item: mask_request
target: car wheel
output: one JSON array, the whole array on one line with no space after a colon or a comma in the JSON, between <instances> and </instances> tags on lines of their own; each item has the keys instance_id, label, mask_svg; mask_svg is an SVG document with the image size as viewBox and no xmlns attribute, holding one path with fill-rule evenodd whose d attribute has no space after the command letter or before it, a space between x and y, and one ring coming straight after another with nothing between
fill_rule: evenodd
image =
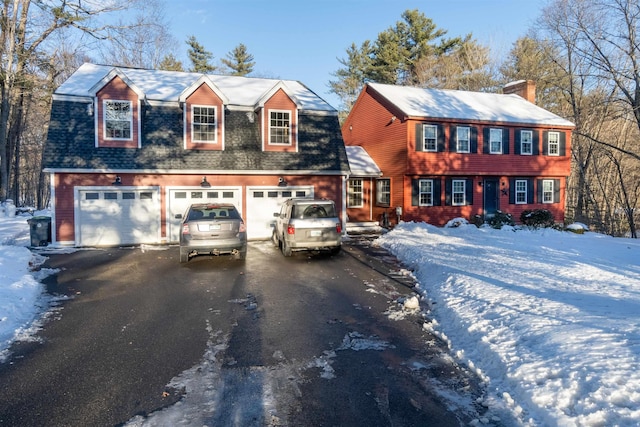
<instances>
[{"instance_id":1,"label":"car wheel","mask_svg":"<svg viewBox=\"0 0 640 427\"><path fill-rule=\"evenodd\" d=\"M280 246L278 236L277 238L277 233L275 229L274 229L272 233L272 235L271 239L274 245L274 246L278 247Z\"/></svg>"},{"instance_id":2,"label":"car wheel","mask_svg":"<svg viewBox=\"0 0 640 427\"><path fill-rule=\"evenodd\" d=\"M188 256L188 252L187 252L181 248L180 251L180 263L184 263L188 262L189 257Z\"/></svg>"},{"instance_id":3,"label":"car wheel","mask_svg":"<svg viewBox=\"0 0 640 427\"><path fill-rule=\"evenodd\" d=\"M292 251L291 248L287 242L285 238L282 242L282 252L285 257L289 257L292 255Z\"/></svg>"}]
</instances>

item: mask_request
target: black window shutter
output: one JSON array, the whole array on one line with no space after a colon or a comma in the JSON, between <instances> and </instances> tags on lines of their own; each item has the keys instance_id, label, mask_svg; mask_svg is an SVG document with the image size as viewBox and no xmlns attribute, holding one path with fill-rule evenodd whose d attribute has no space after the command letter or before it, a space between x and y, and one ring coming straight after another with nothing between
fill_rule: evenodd
<instances>
[{"instance_id":1,"label":"black window shutter","mask_svg":"<svg viewBox=\"0 0 640 427\"><path fill-rule=\"evenodd\" d=\"M457 152L457 125L451 125L450 128L449 149L450 152Z\"/></svg>"},{"instance_id":2,"label":"black window shutter","mask_svg":"<svg viewBox=\"0 0 640 427\"><path fill-rule=\"evenodd\" d=\"M477 153L478 147L478 131L477 127L471 127L470 130L470 152L473 153Z\"/></svg>"},{"instance_id":3,"label":"black window shutter","mask_svg":"<svg viewBox=\"0 0 640 427\"><path fill-rule=\"evenodd\" d=\"M412 189L412 206L418 206L419 204L419 179L412 179L411 183Z\"/></svg>"},{"instance_id":4,"label":"black window shutter","mask_svg":"<svg viewBox=\"0 0 640 427\"><path fill-rule=\"evenodd\" d=\"M447 206L451 206L452 204L452 179L450 178L446 178L445 181L445 205Z\"/></svg>"},{"instance_id":5,"label":"black window shutter","mask_svg":"<svg viewBox=\"0 0 640 427\"><path fill-rule=\"evenodd\" d=\"M519 155L521 154L521 133L522 129L515 129L514 136L514 154Z\"/></svg>"},{"instance_id":6,"label":"black window shutter","mask_svg":"<svg viewBox=\"0 0 640 427\"><path fill-rule=\"evenodd\" d=\"M483 130L483 152L484 154L488 154L490 153L489 146L489 140L490 128L486 127Z\"/></svg>"},{"instance_id":7,"label":"black window shutter","mask_svg":"<svg viewBox=\"0 0 640 427\"><path fill-rule=\"evenodd\" d=\"M559 135L559 155L562 156L566 156L566 133L564 132L560 132Z\"/></svg>"},{"instance_id":8,"label":"black window shutter","mask_svg":"<svg viewBox=\"0 0 640 427\"><path fill-rule=\"evenodd\" d=\"M502 150L502 154L509 154L509 148L510 138L509 137L510 129L506 128L502 130L503 138Z\"/></svg>"},{"instance_id":9,"label":"black window shutter","mask_svg":"<svg viewBox=\"0 0 640 427\"><path fill-rule=\"evenodd\" d=\"M473 185L473 179L469 178L470 179L466 179L465 189L466 193L465 196L466 205L472 205L473 203L473 192L474 194Z\"/></svg>"},{"instance_id":10,"label":"black window shutter","mask_svg":"<svg viewBox=\"0 0 640 427\"><path fill-rule=\"evenodd\" d=\"M423 130L423 124L421 123L417 123L416 126L416 133L415 131L416 137L415 145L416 147L416 151L424 151Z\"/></svg>"},{"instance_id":11,"label":"black window shutter","mask_svg":"<svg viewBox=\"0 0 640 427\"><path fill-rule=\"evenodd\" d=\"M543 181L542 179L538 179L537 182L537 201L538 203L542 203L543 201Z\"/></svg>"},{"instance_id":12,"label":"black window shutter","mask_svg":"<svg viewBox=\"0 0 640 427\"><path fill-rule=\"evenodd\" d=\"M509 190L509 204L515 204L515 189L516 179L514 178L510 178L509 183L510 181Z\"/></svg>"},{"instance_id":13,"label":"black window shutter","mask_svg":"<svg viewBox=\"0 0 640 427\"><path fill-rule=\"evenodd\" d=\"M434 178L433 181L433 205L436 206L440 206L441 204L441 194L442 190L441 185L441 179L439 178Z\"/></svg>"},{"instance_id":14,"label":"black window shutter","mask_svg":"<svg viewBox=\"0 0 640 427\"><path fill-rule=\"evenodd\" d=\"M555 179L553 180L554 184L554 189L553 202L555 203L559 203L560 201L560 181L559 179Z\"/></svg>"},{"instance_id":15,"label":"black window shutter","mask_svg":"<svg viewBox=\"0 0 640 427\"><path fill-rule=\"evenodd\" d=\"M544 155L548 155L548 135L549 131L543 131L542 151L543 156Z\"/></svg>"},{"instance_id":16,"label":"black window shutter","mask_svg":"<svg viewBox=\"0 0 640 427\"><path fill-rule=\"evenodd\" d=\"M444 126L442 125L437 125L437 152L443 152L446 150L445 145L445 141Z\"/></svg>"},{"instance_id":17,"label":"black window shutter","mask_svg":"<svg viewBox=\"0 0 640 427\"><path fill-rule=\"evenodd\" d=\"M533 133L532 143L533 145L532 154L535 155L539 155L540 153L540 146L539 130L534 130ZM530 200L527 201L531 202Z\"/></svg>"},{"instance_id":18,"label":"black window shutter","mask_svg":"<svg viewBox=\"0 0 640 427\"><path fill-rule=\"evenodd\" d=\"M534 180L532 179L528 179L527 182L527 203L532 204L530 203L534 203Z\"/></svg>"}]
</instances>

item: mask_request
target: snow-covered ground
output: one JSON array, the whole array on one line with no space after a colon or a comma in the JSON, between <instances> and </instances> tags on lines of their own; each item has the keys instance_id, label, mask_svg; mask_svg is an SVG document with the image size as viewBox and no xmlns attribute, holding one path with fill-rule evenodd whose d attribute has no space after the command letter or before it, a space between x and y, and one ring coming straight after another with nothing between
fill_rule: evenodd
<instances>
[{"instance_id":1,"label":"snow-covered ground","mask_svg":"<svg viewBox=\"0 0 640 427\"><path fill-rule=\"evenodd\" d=\"M449 342L452 354L484 378L487 392L481 403L488 407L487 417L476 421L475 425L570 426L640 426L640 240L614 238L591 233L581 235L547 229L534 231L505 228L501 230L464 225L454 228L437 228L426 224L403 223L373 243L388 249L401 259L417 280L422 309L428 311L424 327ZM33 271L45 258L29 251L29 216L7 218L0 215L0 363L6 359L8 349L13 341L33 337L46 313L50 312L53 300L39 281L52 271ZM191 384L183 401L145 420L136 417L129 425L162 425L162 420L197 420L200 404L189 404L189 390L205 387L194 382L211 380L196 374L202 370L195 367L173 380L178 384ZM210 351L213 355L225 346L212 340ZM211 357L205 354L202 361L205 366Z\"/></svg>"},{"instance_id":2,"label":"snow-covered ground","mask_svg":"<svg viewBox=\"0 0 640 427\"><path fill-rule=\"evenodd\" d=\"M423 326L444 338L458 359L476 371L486 381L487 393L483 403L490 408L489 413L500 419L505 412L516 415L522 424L528 426L640 426L640 241L588 233L581 235L547 229L532 231L506 227L501 230L464 225L454 228L438 228L425 224L405 223L379 239L376 243L392 251L415 275L426 306L430 307L433 320Z\"/></svg>"}]
</instances>

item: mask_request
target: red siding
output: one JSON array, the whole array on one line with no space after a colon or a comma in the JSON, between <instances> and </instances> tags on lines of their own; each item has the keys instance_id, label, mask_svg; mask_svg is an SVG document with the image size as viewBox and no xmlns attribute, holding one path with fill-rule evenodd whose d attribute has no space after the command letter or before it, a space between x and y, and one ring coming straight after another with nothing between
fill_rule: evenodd
<instances>
[{"instance_id":1,"label":"red siding","mask_svg":"<svg viewBox=\"0 0 640 427\"><path fill-rule=\"evenodd\" d=\"M206 84L202 84L199 88L194 91L189 97L186 102L185 109L186 116L185 125L185 149L211 150L223 150L224 146L223 135L223 124L224 108L222 100ZM192 120L192 105L198 105L212 107L217 107L216 112L217 133L216 137L217 141L215 143L209 142L192 142L191 128Z\"/></svg>"},{"instance_id":2,"label":"red siding","mask_svg":"<svg viewBox=\"0 0 640 427\"><path fill-rule=\"evenodd\" d=\"M272 151L293 152L297 152L297 109L296 105L286 93L281 88L265 103L263 112L264 122L262 123L263 147L263 151ZM291 115L291 145L286 145L282 144L274 145L269 145L269 110L282 110L289 111Z\"/></svg>"},{"instance_id":3,"label":"red siding","mask_svg":"<svg viewBox=\"0 0 640 427\"><path fill-rule=\"evenodd\" d=\"M121 78L116 76L97 93L97 105L96 112L98 120L97 133L98 146L103 147L137 148L139 144L138 122L139 118L139 100L136 94ZM103 100L112 100L131 101L133 118L132 129L132 136L131 140L105 140L104 135L104 124L103 120L104 114Z\"/></svg>"}]
</instances>

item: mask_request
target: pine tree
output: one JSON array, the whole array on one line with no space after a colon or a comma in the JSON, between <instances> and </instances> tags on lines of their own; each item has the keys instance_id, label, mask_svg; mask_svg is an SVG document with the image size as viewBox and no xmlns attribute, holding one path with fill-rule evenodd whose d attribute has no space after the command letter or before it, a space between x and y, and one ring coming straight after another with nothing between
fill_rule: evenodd
<instances>
[{"instance_id":1,"label":"pine tree","mask_svg":"<svg viewBox=\"0 0 640 427\"><path fill-rule=\"evenodd\" d=\"M216 67L209 62L213 59L212 53L208 51L196 40L195 36L190 36L186 43L189 45L188 54L190 60L192 64L190 71L201 73L209 73L215 71L217 67Z\"/></svg>"},{"instance_id":2,"label":"pine tree","mask_svg":"<svg viewBox=\"0 0 640 427\"><path fill-rule=\"evenodd\" d=\"M253 55L249 54L245 45L241 43L225 56L227 57L220 60L222 63L231 70L231 75L240 76L244 76L251 73L255 64Z\"/></svg>"},{"instance_id":3,"label":"pine tree","mask_svg":"<svg viewBox=\"0 0 640 427\"><path fill-rule=\"evenodd\" d=\"M183 65L181 61L177 60L177 58L172 54L168 54L163 58L158 67L158 69L162 70L171 71L184 71Z\"/></svg>"}]
</instances>

